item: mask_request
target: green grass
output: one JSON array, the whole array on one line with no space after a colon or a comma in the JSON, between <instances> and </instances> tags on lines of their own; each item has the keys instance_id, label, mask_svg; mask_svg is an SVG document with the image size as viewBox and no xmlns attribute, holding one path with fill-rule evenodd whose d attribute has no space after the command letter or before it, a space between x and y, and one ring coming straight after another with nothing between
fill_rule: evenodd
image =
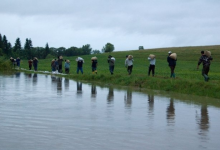
<instances>
[{"instance_id":1,"label":"green grass","mask_svg":"<svg viewBox=\"0 0 220 150\"><path fill-rule=\"evenodd\" d=\"M89 55L79 56L84 58L85 62L83 67L84 73L83 75L79 74L76 74L76 64L75 57L64 57L64 59L69 59L71 63L70 72L66 77L79 80L91 81L100 82L108 84L117 85L127 86L157 90L171 91L185 94L189 94L210 97L216 98L220 99L220 46L218 45L216 46L208 46L186 47L164 48L141 50L133 50L127 51L113 52L110 54L116 58L114 75L110 75L108 68L107 58L110 53L100 54L96 55L98 58L98 68L97 66L98 74L96 75L92 74L91 67L91 57L95 55ZM210 70L209 75L210 79L209 82L204 82L203 76L201 75L202 65L201 63L199 70L196 69L198 61L201 55L200 52L202 50L207 50L211 51L213 59ZM166 60L167 59L168 51L171 51L177 53L177 65L175 71L176 79L170 79L170 69ZM155 71L156 75L153 77L147 75L148 71L149 62L147 58L151 54L156 54L156 66ZM134 56L134 64L133 71L131 76L128 75L126 69L124 65L125 60L125 56L129 54ZM45 71L51 71L50 64L52 59L45 59L43 60L39 60L38 70ZM27 69L28 69L28 60L21 60L21 67Z\"/></svg>"}]
</instances>

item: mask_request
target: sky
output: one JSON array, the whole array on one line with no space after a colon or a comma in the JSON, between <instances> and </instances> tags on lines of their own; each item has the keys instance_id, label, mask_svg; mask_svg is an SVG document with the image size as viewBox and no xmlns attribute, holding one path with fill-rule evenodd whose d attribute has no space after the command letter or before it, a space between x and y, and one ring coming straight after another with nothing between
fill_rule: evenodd
<instances>
[{"instance_id":1,"label":"sky","mask_svg":"<svg viewBox=\"0 0 220 150\"><path fill-rule=\"evenodd\" d=\"M31 39L34 47L45 47L46 43L55 48L62 47L69 48L73 46L78 47L89 44L93 50L101 50L106 43L110 43L114 45L116 51L137 50L139 46L144 46L145 49L171 47L197 46L214 45L220 45L220 0L62 0L0 0L0 35L5 35L10 43L14 46L15 40L19 37L23 46L26 38Z\"/></svg>"}]
</instances>

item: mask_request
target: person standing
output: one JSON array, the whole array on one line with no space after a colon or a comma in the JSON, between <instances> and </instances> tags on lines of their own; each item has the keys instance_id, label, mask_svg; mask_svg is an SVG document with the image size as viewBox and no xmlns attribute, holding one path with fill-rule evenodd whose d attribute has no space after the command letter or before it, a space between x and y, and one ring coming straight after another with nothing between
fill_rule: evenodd
<instances>
[{"instance_id":1,"label":"person standing","mask_svg":"<svg viewBox=\"0 0 220 150\"><path fill-rule=\"evenodd\" d=\"M35 57L34 56L33 62L34 70L37 71L38 63L38 59Z\"/></svg>"},{"instance_id":2,"label":"person standing","mask_svg":"<svg viewBox=\"0 0 220 150\"><path fill-rule=\"evenodd\" d=\"M209 57L206 55L205 55L204 51L201 51L201 55L202 55L199 60L198 62L197 69L199 69L199 66L202 62L203 64L202 75L204 76L204 80L207 82L209 79L208 75L210 68L211 61L210 63L210 61L214 59L210 56Z\"/></svg>"},{"instance_id":3,"label":"person standing","mask_svg":"<svg viewBox=\"0 0 220 150\"><path fill-rule=\"evenodd\" d=\"M21 58L17 57L16 62L19 69L20 67L20 59Z\"/></svg>"},{"instance_id":4,"label":"person standing","mask_svg":"<svg viewBox=\"0 0 220 150\"><path fill-rule=\"evenodd\" d=\"M13 69L13 65L15 69L14 62L14 58L12 57L10 57L11 65Z\"/></svg>"},{"instance_id":5,"label":"person standing","mask_svg":"<svg viewBox=\"0 0 220 150\"><path fill-rule=\"evenodd\" d=\"M31 58L28 62L29 66L29 70L33 69L32 68L32 65L33 61Z\"/></svg>"},{"instance_id":6,"label":"person standing","mask_svg":"<svg viewBox=\"0 0 220 150\"><path fill-rule=\"evenodd\" d=\"M97 67L98 63L96 55L95 57L93 57L91 58L92 66L92 71L93 75L95 72L97 75Z\"/></svg>"},{"instance_id":7,"label":"person standing","mask_svg":"<svg viewBox=\"0 0 220 150\"><path fill-rule=\"evenodd\" d=\"M62 66L63 58L64 57L60 56L58 58L58 63L59 67L58 72L61 73L62 73Z\"/></svg>"},{"instance_id":8,"label":"person standing","mask_svg":"<svg viewBox=\"0 0 220 150\"><path fill-rule=\"evenodd\" d=\"M65 62L65 73L68 74L69 74L70 68L70 62L71 61L67 60Z\"/></svg>"},{"instance_id":9,"label":"person standing","mask_svg":"<svg viewBox=\"0 0 220 150\"><path fill-rule=\"evenodd\" d=\"M171 72L170 78L173 78L171 77L175 78L175 73L174 72L176 65L176 61L177 61L176 57L172 57L171 55L172 53L170 50L168 53L167 61L170 68ZM175 54L174 52L173 54Z\"/></svg>"},{"instance_id":10,"label":"person standing","mask_svg":"<svg viewBox=\"0 0 220 150\"><path fill-rule=\"evenodd\" d=\"M134 56L130 55L126 58L125 63L125 67L127 68L129 76L130 75L131 75L133 67L133 60L134 62L133 57Z\"/></svg>"},{"instance_id":11,"label":"person standing","mask_svg":"<svg viewBox=\"0 0 220 150\"><path fill-rule=\"evenodd\" d=\"M56 71L56 67L55 60L54 58L51 62L51 66L52 72L55 72Z\"/></svg>"},{"instance_id":12,"label":"person standing","mask_svg":"<svg viewBox=\"0 0 220 150\"><path fill-rule=\"evenodd\" d=\"M80 70L83 75L83 67L84 59L80 57L79 57L76 59L77 63L77 74L78 74Z\"/></svg>"},{"instance_id":13,"label":"person standing","mask_svg":"<svg viewBox=\"0 0 220 150\"><path fill-rule=\"evenodd\" d=\"M155 72L155 65L156 61L155 56L156 55L150 54L148 58L148 59L150 62L150 64L148 72L148 75L149 77L152 70L152 76L154 76Z\"/></svg>"},{"instance_id":14,"label":"person standing","mask_svg":"<svg viewBox=\"0 0 220 150\"><path fill-rule=\"evenodd\" d=\"M114 71L115 58L110 55L109 54L107 62L109 63L109 70L112 76Z\"/></svg>"}]
</instances>

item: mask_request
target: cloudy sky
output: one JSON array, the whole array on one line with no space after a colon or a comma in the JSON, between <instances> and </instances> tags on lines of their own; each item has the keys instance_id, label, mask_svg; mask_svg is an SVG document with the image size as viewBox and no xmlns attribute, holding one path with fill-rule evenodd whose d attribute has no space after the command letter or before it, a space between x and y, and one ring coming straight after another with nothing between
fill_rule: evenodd
<instances>
[{"instance_id":1,"label":"cloudy sky","mask_svg":"<svg viewBox=\"0 0 220 150\"><path fill-rule=\"evenodd\" d=\"M220 0L62 0L0 0L0 32L2 36L6 35L7 39L14 46L15 40L19 37L23 46L26 38L31 38L34 47L45 47L46 43L51 47L63 47L68 48L72 46L80 47L86 44L90 44L93 49L101 50L104 45L109 42L115 46L115 51L132 50L138 49L139 45L145 48L175 47L186 46L215 45L220 45Z\"/></svg>"}]
</instances>

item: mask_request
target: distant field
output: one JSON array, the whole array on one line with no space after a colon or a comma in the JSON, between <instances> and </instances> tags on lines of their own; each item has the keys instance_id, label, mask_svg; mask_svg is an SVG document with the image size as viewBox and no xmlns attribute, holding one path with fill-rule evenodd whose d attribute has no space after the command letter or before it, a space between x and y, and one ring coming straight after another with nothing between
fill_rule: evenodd
<instances>
[{"instance_id":1,"label":"distant field","mask_svg":"<svg viewBox=\"0 0 220 150\"><path fill-rule=\"evenodd\" d=\"M64 57L64 59L69 59L71 63L70 74L68 77L76 79L92 81L96 81L114 84L154 89L158 90L173 91L181 93L198 95L219 98L220 100L220 45L215 46L207 46L185 47L163 48L153 49L139 50L135 50L115 52L110 53L114 57L116 58L115 68L114 75L110 75L108 68L107 58L109 53L101 54L96 55L98 58L98 73L96 76L92 75L91 66L91 57L95 55L84 55L79 57L84 58L85 62L83 69L84 71L84 75L79 74L78 76L76 73L76 64L75 57ZM202 50L207 50L211 51L213 59L211 64L211 68L209 74L210 79L209 83L205 82L201 74L202 64L200 66L199 70L196 69L198 61L201 55L200 52ZM170 69L167 62L168 51L171 51L177 53L177 63L175 71L176 75L176 79L170 79ZM147 59L150 54L156 54L156 60L155 77L147 76L149 63ZM134 59L134 65L132 75L128 76L126 69L124 65L125 59L125 55L133 55ZM42 60L39 60L39 65L38 70L47 71L51 71L50 64L52 59L46 59ZM27 60L22 60L21 65L22 68L28 69L28 64Z\"/></svg>"}]
</instances>

